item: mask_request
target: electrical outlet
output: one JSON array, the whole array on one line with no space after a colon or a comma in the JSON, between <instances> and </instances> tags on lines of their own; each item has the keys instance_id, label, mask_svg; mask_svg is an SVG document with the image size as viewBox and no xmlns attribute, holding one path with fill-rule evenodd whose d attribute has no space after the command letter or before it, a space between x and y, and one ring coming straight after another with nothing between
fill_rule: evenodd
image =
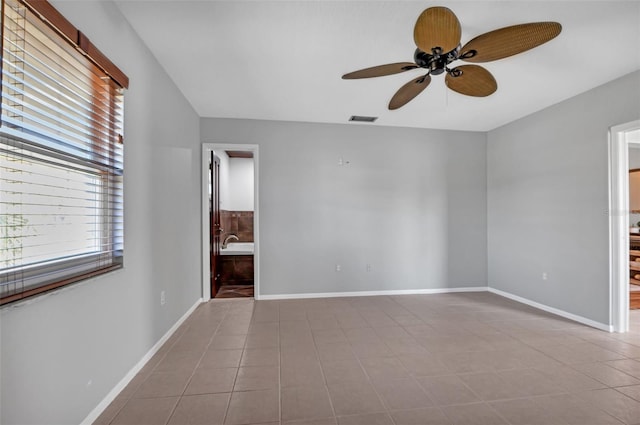
<instances>
[{"instance_id":1,"label":"electrical outlet","mask_svg":"<svg viewBox=\"0 0 640 425\"><path fill-rule=\"evenodd\" d=\"M341 266L340 264L336 264L335 270L337 271L335 272L340 272L341 270Z\"/></svg>"},{"instance_id":2,"label":"electrical outlet","mask_svg":"<svg viewBox=\"0 0 640 425\"><path fill-rule=\"evenodd\" d=\"M547 272L543 272L542 275L542 280L547 281L548 279L548 274Z\"/></svg>"},{"instance_id":3,"label":"electrical outlet","mask_svg":"<svg viewBox=\"0 0 640 425\"><path fill-rule=\"evenodd\" d=\"M166 302L165 291L164 290L160 292L160 305L163 306L167 303Z\"/></svg>"},{"instance_id":4,"label":"electrical outlet","mask_svg":"<svg viewBox=\"0 0 640 425\"><path fill-rule=\"evenodd\" d=\"M371 264L366 264L366 270L367 272L371 272L372 271L372 267Z\"/></svg>"}]
</instances>

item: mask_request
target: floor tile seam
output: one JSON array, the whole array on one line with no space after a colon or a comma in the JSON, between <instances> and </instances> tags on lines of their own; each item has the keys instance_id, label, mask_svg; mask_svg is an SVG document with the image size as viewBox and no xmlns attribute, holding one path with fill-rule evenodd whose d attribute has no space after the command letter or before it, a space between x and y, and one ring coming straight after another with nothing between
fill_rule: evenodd
<instances>
[{"instance_id":1,"label":"floor tile seam","mask_svg":"<svg viewBox=\"0 0 640 425\"><path fill-rule=\"evenodd\" d=\"M412 335L403 327L405 326L401 326L404 332L406 332L413 341L414 342L427 351L427 353L432 354L429 350ZM381 338L378 334L378 336L381 340L394 355L395 356L399 355L393 351L393 350L387 341L392 341L392 340L388 338L387 339ZM403 354L407 354L409 353L405 353ZM375 328L374 331L375 333ZM407 337L402 337L405 338Z\"/></svg>"},{"instance_id":2,"label":"floor tile seam","mask_svg":"<svg viewBox=\"0 0 640 425\"><path fill-rule=\"evenodd\" d=\"M577 363L568 363L564 361L558 359L548 354L540 349L541 347L535 346L528 343L524 341L520 340L521 342L529 347L533 350L565 366L567 366L571 367L572 364L579 364ZM585 363L594 363L592 362L582 362Z\"/></svg>"},{"instance_id":3,"label":"floor tile seam","mask_svg":"<svg viewBox=\"0 0 640 425\"><path fill-rule=\"evenodd\" d=\"M624 373L636 379L640 380L639 376L632 375L632 374L609 363L617 362L621 361L632 360L636 361L635 359L631 358L624 358L626 359L610 360L601 362L606 365ZM640 367L640 362L638 362L638 367Z\"/></svg>"},{"instance_id":4,"label":"floor tile seam","mask_svg":"<svg viewBox=\"0 0 640 425\"><path fill-rule=\"evenodd\" d=\"M180 398L180 395L163 396L143 397L135 397L135 395L140 388L153 374L155 370L162 361L166 356L169 350L169 348L166 352L145 378L139 385L138 383L136 390L131 392L129 395L124 397L125 401L122 405L116 412L113 417L109 422L110 425L124 408L131 400L151 399L169 397L176 397ZM115 397L117 398L122 397L123 390ZM141 375L139 371L134 377L132 381L137 377ZM173 346L177 341L176 339L171 345ZM164 373L163 371L158 373ZM170 416L173 414L173 410Z\"/></svg>"},{"instance_id":5,"label":"floor tile seam","mask_svg":"<svg viewBox=\"0 0 640 425\"><path fill-rule=\"evenodd\" d=\"M518 425L517 423L515 424L510 421L491 405L489 401L484 401L484 400L480 403L474 403L476 404L480 404L484 405L493 412L507 424L512 425ZM446 411L443 411L444 415L450 420L452 420L446 413ZM525 399L527 398L522 398ZM471 404L473 403L468 403ZM452 405L455 406L457 405Z\"/></svg>"},{"instance_id":6,"label":"floor tile seam","mask_svg":"<svg viewBox=\"0 0 640 425\"><path fill-rule=\"evenodd\" d=\"M132 394L127 397L127 404L129 400L134 399L142 399L161 398L165 396L153 397L134 397L137 392L143 384L147 382L149 378L153 375L158 367L167 356L171 349L180 340L180 336L179 338L172 342L170 347L168 347L166 351L162 357L153 368L146 377L140 384L136 390ZM175 397L182 398L198 367L207 349L206 347L202 353L195 366L193 370L190 374L182 391L180 395L173 395L170 397ZM185 330L181 332L181 337L190 327L191 329L192 325L188 325ZM197 311L195 309L187 319L187 322ZM176 404L169 417L170 419L173 414L177 404ZM208 344L210 344L212 338L215 333L215 331L212 335ZM169 372L157 372L160 373L171 373ZM118 412L124 408L124 404L123 406ZM163 346L161 349L165 347Z\"/></svg>"},{"instance_id":7,"label":"floor tile seam","mask_svg":"<svg viewBox=\"0 0 640 425\"><path fill-rule=\"evenodd\" d=\"M144 399L167 398L174 398L176 399L170 413L167 417L162 425L167 425L170 421L181 398L182 397L174 396L163 396L165 397L144 398ZM109 422L110 425L114 423L115 420L124 408L133 398L130 398L118 411L114 416ZM140 400L142 399L137 399Z\"/></svg>"},{"instance_id":8,"label":"floor tile seam","mask_svg":"<svg viewBox=\"0 0 640 425\"><path fill-rule=\"evenodd\" d=\"M175 402L170 414L168 416L165 421L163 425L167 425L170 421L174 414L181 399L181 397L178 397Z\"/></svg>"},{"instance_id":9,"label":"floor tile seam","mask_svg":"<svg viewBox=\"0 0 640 425\"><path fill-rule=\"evenodd\" d=\"M109 419L108 425L111 425L115 419L120 413L123 409L128 403L131 399L131 397L127 398L126 399L126 400L122 405L120 408L118 408L111 419ZM97 421L102 414L106 411L106 408L96 420ZM109 406L114 402L112 401Z\"/></svg>"},{"instance_id":10,"label":"floor tile seam","mask_svg":"<svg viewBox=\"0 0 640 425\"><path fill-rule=\"evenodd\" d=\"M522 400L534 400L543 398L547 397L568 396L577 396L576 392L565 391L549 394L542 394L523 396L511 397L495 399L487 400L480 399L480 402L488 404L493 403L507 402L511 401ZM475 404L473 403L463 403L466 404ZM581 397L580 400L584 400ZM457 405L463 405L461 403Z\"/></svg>"},{"instance_id":11,"label":"floor tile seam","mask_svg":"<svg viewBox=\"0 0 640 425\"><path fill-rule=\"evenodd\" d=\"M278 323L277 321L278 327L277 339L278 359L278 406L279 412L278 414L279 422L277 423L282 424L283 420L282 419L282 389L283 391L282 383L282 363L280 341L280 310L278 305ZM244 349L243 351L243 358L244 356Z\"/></svg>"},{"instance_id":12,"label":"floor tile seam","mask_svg":"<svg viewBox=\"0 0 640 425\"><path fill-rule=\"evenodd\" d=\"M332 411L333 416L337 423L337 418L335 409L329 388L325 373L321 363L316 341L312 336L313 345L316 356L321 373L325 391ZM305 315L306 317L306 312ZM310 322L309 325L310 327Z\"/></svg>"},{"instance_id":13,"label":"floor tile seam","mask_svg":"<svg viewBox=\"0 0 640 425\"><path fill-rule=\"evenodd\" d=\"M635 359L635 357L630 357L623 353L605 346L606 342L600 341L588 341L595 345L596 345L601 348L606 349L620 355L625 357L625 359ZM640 350L640 346L628 343L620 340L614 339L616 341L624 343L629 345Z\"/></svg>"},{"instance_id":14,"label":"floor tile seam","mask_svg":"<svg viewBox=\"0 0 640 425\"><path fill-rule=\"evenodd\" d=\"M118 409L117 410L113 416L108 420L107 425L113 425L114 422L124 408L129 402L130 398L128 398L122 406ZM96 425L95 424L100 417L107 410L105 409L100 416L96 419L92 425ZM114 402L112 400L112 402L110 405Z\"/></svg>"},{"instance_id":15,"label":"floor tile seam","mask_svg":"<svg viewBox=\"0 0 640 425\"><path fill-rule=\"evenodd\" d=\"M229 314L229 309L226 309L226 310L222 319L218 322L214 331L212 332L210 337L203 351L203 356L210 347L213 340L225 319ZM202 359L202 355L196 366L196 368L199 366Z\"/></svg>"},{"instance_id":16,"label":"floor tile seam","mask_svg":"<svg viewBox=\"0 0 640 425\"><path fill-rule=\"evenodd\" d=\"M621 389L635 387L640 387L640 384L634 384L630 385L626 385L613 387L610 387L608 388L616 391L640 403L640 400L634 398L628 395L621 391L619 390ZM605 388L601 388L599 389L604 389ZM598 389L594 389L597 390L599 390Z\"/></svg>"},{"instance_id":17,"label":"floor tile seam","mask_svg":"<svg viewBox=\"0 0 640 425\"><path fill-rule=\"evenodd\" d=\"M337 424L341 424L339 419L344 418L349 418L361 416L372 415L382 414L386 414L392 422L392 425L403 425L401 424L397 424L394 420L389 411L385 412L363 413L350 414L335 416L334 419L335 419Z\"/></svg>"},{"instance_id":18,"label":"floor tile seam","mask_svg":"<svg viewBox=\"0 0 640 425\"><path fill-rule=\"evenodd\" d=\"M444 375L418 376L422 378L427 378L445 376L452 376L456 377L461 384L472 394L480 401L483 401L481 397L474 391L472 389L469 385L461 379L459 377L457 374L448 374ZM469 402L467 403L454 403L446 405L438 405L436 402L436 406L443 406L456 405L471 404L475 402ZM426 388L418 381L418 377L414 376L418 384L429 397Z\"/></svg>"},{"instance_id":19,"label":"floor tile seam","mask_svg":"<svg viewBox=\"0 0 640 425\"><path fill-rule=\"evenodd\" d=\"M421 325L425 323L424 322L412 313L410 313L405 316L411 316L420 321L421 323L417 325ZM403 328L407 325L405 325L399 322L392 316L390 316L393 321L399 326L402 326ZM409 326L414 326L417 324L413 324ZM398 317L402 317L400 316L395 316ZM405 330L406 332L406 329Z\"/></svg>"},{"instance_id":20,"label":"floor tile seam","mask_svg":"<svg viewBox=\"0 0 640 425\"><path fill-rule=\"evenodd\" d=\"M356 355L356 359L361 369L368 381L381 404L384 408L386 413L390 416L395 425L396 423L389 413L390 409L388 407L386 402L377 389L373 379L371 377L362 363L362 359ZM411 374L397 357L398 356L393 356L383 357L386 358L394 358L402 367L406 371L409 376L411 376ZM422 390L429 400L431 400L426 391ZM422 389L418 382L415 383Z\"/></svg>"},{"instance_id":21,"label":"floor tile seam","mask_svg":"<svg viewBox=\"0 0 640 425\"><path fill-rule=\"evenodd\" d=\"M464 381L465 380L460 379L463 384L480 400L487 402L491 402L498 401L520 399L538 397L542 397L551 395L568 394L575 394L575 392L569 391L551 381L554 385L558 386L559 391L550 393L525 395L521 396L498 399L489 400L485 400ZM505 380L497 374L499 373L499 371L495 371L493 372L475 372L459 374L456 374L456 376L473 375L491 373L495 374L499 377L501 381ZM536 372L540 372L533 368L527 368L526 370L532 370ZM526 369L517 369L520 370L524 370Z\"/></svg>"},{"instance_id":22,"label":"floor tile seam","mask_svg":"<svg viewBox=\"0 0 640 425\"><path fill-rule=\"evenodd\" d=\"M227 418L229 411L229 409L233 395L233 391L237 377L241 361L244 354L244 350L248 339L246 336L244 342L240 361L237 367L230 393L229 398L226 405L222 423L226 423ZM213 341L213 339L219 329L220 325L229 314L229 309L227 309L223 318L218 325L215 332L213 333L209 344L205 350L205 352L207 351ZM253 308L251 314L252 319L255 308L255 301L251 303L253 304ZM203 359L201 357L200 361Z\"/></svg>"},{"instance_id":23,"label":"floor tile seam","mask_svg":"<svg viewBox=\"0 0 640 425\"><path fill-rule=\"evenodd\" d=\"M632 397L629 396L619 391L615 388L606 388L608 389L603 389L591 390L576 392L574 395L584 401L587 402L587 400L582 397L582 393L583 394L591 392L607 390L612 390L616 392L618 394L628 399L633 402L638 403L640 404L640 402ZM598 409L603 411L608 414L617 418L624 422L624 420L609 412L605 410L598 407Z\"/></svg>"},{"instance_id":24,"label":"floor tile seam","mask_svg":"<svg viewBox=\"0 0 640 425\"><path fill-rule=\"evenodd\" d=\"M603 409L600 409L609 415L620 421L623 424L629 424L626 420L621 417L620 418L617 414L611 413ZM636 422L631 422L634 423Z\"/></svg>"},{"instance_id":25,"label":"floor tile seam","mask_svg":"<svg viewBox=\"0 0 640 425\"><path fill-rule=\"evenodd\" d=\"M589 375L573 366L576 365L591 364L601 364L609 367L613 369L617 372L619 372L635 380L640 381L640 379L628 374L625 372L613 367L605 364L605 362L601 362L597 361L598 362L586 362L567 364L562 363L568 367L577 372L590 378L595 380L608 388L614 388L617 386L613 386L596 377ZM640 383L632 384L630 385L639 385ZM622 385L623 387L628 385Z\"/></svg>"},{"instance_id":26,"label":"floor tile seam","mask_svg":"<svg viewBox=\"0 0 640 425\"><path fill-rule=\"evenodd\" d=\"M625 388L623 387L620 387L616 388L611 388L611 389L616 391L619 394L637 403L640 403L640 401L618 390L618 388ZM605 412L614 417L622 422L626 424L622 418L619 418L613 414L605 411Z\"/></svg>"},{"instance_id":27,"label":"floor tile seam","mask_svg":"<svg viewBox=\"0 0 640 425\"><path fill-rule=\"evenodd\" d=\"M420 383L417 379L416 376L411 373L407 370L408 375L409 374L410 378L417 386L431 403L431 407L438 407L436 402L431 397L426 390ZM400 360L398 358L398 362L404 367L404 366ZM389 410L391 409L386 409Z\"/></svg>"},{"instance_id":28,"label":"floor tile seam","mask_svg":"<svg viewBox=\"0 0 640 425\"><path fill-rule=\"evenodd\" d=\"M418 411L425 409L435 409L441 412L444 417L448 419L442 408L443 407L455 406L453 405L448 405L446 406L426 406L414 408L400 409L389 409L385 412L391 419L394 425L403 425L402 423L398 424L393 417L393 413ZM457 406L472 404L481 404L478 402L474 402L476 403L472 403L458 404Z\"/></svg>"},{"instance_id":29,"label":"floor tile seam","mask_svg":"<svg viewBox=\"0 0 640 425\"><path fill-rule=\"evenodd\" d=\"M564 388L566 392L574 393L580 391L593 390L600 389L613 388L608 385L593 377L581 371L569 366L570 365L563 364L562 367L566 368L571 371L577 373L582 378L586 378L587 380L591 380L598 384L602 386L598 388L585 388L587 389L579 388L575 389L564 387L564 379L559 385ZM538 367L534 368L539 372L544 373L542 367Z\"/></svg>"},{"instance_id":30,"label":"floor tile seam","mask_svg":"<svg viewBox=\"0 0 640 425\"><path fill-rule=\"evenodd\" d=\"M475 391L462 379L458 376L461 374L454 374L463 385L480 401L485 402L485 400ZM469 373L469 375L472 374L474 373Z\"/></svg>"},{"instance_id":31,"label":"floor tile seam","mask_svg":"<svg viewBox=\"0 0 640 425\"><path fill-rule=\"evenodd\" d=\"M180 336L175 339L165 351L162 356L153 367L144 380L139 384L138 388L147 381L147 380L155 371L158 367L164 360L167 356L171 349L180 339L185 332L192 325L189 325L185 330L181 332ZM197 309L184 321L186 322L197 310ZM164 350L164 344L162 345L158 351ZM140 375L140 370L134 378ZM168 338L170 339L164 343L166 344L172 338Z\"/></svg>"},{"instance_id":32,"label":"floor tile seam","mask_svg":"<svg viewBox=\"0 0 640 425\"><path fill-rule=\"evenodd\" d=\"M229 309L226 309L224 316L218 323L215 330L212 332L208 342L198 360L188 380L179 397L177 402L174 406L165 425L168 423L175 413L176 409L183 397L187 397L186 392L201 363L213 340L225 318L229 315ZM225 414L224 419L226 419L226 416L229 405L231 398L230 394L229 400L225 409ZM199 395L197 394L189 394L192 395ZM237 374L237 368L236 370L236 376ZM234 385L235 383L235 377L234 379Z\"/></svg>"}]
</instances>

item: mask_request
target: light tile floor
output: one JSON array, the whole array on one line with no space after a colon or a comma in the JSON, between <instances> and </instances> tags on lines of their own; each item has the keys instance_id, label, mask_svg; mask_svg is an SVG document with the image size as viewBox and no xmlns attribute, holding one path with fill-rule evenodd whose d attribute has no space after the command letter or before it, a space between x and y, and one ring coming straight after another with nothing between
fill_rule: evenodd
<instances>
[{"instance_id":1,"label":"light tile floor","mask_svg":"<svg viewBox=\"0 0 640 425\"><path fill-rule=\"evenodd\" d=\"M277 301L215 300L200 306L104 412L94 424L153 424L375 425L446 424L577 425L640 424L640 311L632 312L632 333L608 334L488 293L462 293L458 294L390 296Z\"/></svg>"}]
</instances>

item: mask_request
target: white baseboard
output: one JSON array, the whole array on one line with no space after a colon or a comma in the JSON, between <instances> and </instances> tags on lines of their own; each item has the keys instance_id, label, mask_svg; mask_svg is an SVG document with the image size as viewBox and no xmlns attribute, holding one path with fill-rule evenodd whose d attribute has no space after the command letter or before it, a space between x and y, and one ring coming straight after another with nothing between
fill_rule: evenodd
<instances>
[{"instance_id":1,"label":"white baseboard","mask_svg":"<svg viewBox=\"0 0 640 425\"><path fill-rule=\"evenodd\" d=\"M299 299L322 298L349 297L403 295L437 294L467 292L489 292L542 310L606 332L613 332L613 326L605 324L530 300L510 293L489 287L463 287L459 288L412 289L408 290L391 290L369 291L343 292L313 293L282 294L268 295L261 295L255 299L264 300L276 300Z\"/></svg>"},{"instance_id":2,"label":"white baseboard","mask_svg":"<svg viewBox=\"0 0 640 425\"><path fill-rule=\"evenodd\" d=\"M608 332L613 332L613 326L602 323L577 315L527 299L510 293L489 287L488 291L495 294L539 309L574 321L601 330Z\"/></svg>"},{"instance_id":3,"label":"white baseboard","mask_svg":"<svg viewBox=\"0 0 640 425\"><path fill-rule=\"evenodd\" d=\"M203 301L202 299L198 299L195 303L162 337L122 379L107 395L89 414L81 423L81 425L91 425L121 392L145 365L159 350L162 346Z\"/></svg>"},{"instance_id":4,"label":"white baseboard","mask_svg":"<svg viewBox=\"0 0 640 425\"><path fill-rule=\"evenodd\" d=\"M387 290L371 291L341 292L311 293L278 294L272 295L261 295L256 299L263 300L274 300L297 299L320 298L351 297L373 296L406 295L435 294L467 292L485 292L489 288L483 287L440 288L430 289Z\"/></svg>"}]
</instances>

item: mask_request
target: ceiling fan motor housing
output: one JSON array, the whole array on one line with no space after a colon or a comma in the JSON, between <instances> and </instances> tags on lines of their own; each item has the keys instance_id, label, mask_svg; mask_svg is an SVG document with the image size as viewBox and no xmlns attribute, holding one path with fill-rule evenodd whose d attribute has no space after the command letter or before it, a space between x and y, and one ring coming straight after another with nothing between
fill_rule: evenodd
<instances>
[{"instance_id":1,"label":"ceiling fan motor housing","mask_svg":"<svg viewBox=\"0 0 640 425\"><path fill-rule=\"evenodd\" d=\"M429 70L429 74L434 75L440 75L447 70L447 65L459 58L459 53L462 45L458 45L456 48L445 54L438 54L438 48L431 49L433 54L427 53L419 49L416 49L414 55L414 61L418 66Z\"/></svg>"}]
</instances>

